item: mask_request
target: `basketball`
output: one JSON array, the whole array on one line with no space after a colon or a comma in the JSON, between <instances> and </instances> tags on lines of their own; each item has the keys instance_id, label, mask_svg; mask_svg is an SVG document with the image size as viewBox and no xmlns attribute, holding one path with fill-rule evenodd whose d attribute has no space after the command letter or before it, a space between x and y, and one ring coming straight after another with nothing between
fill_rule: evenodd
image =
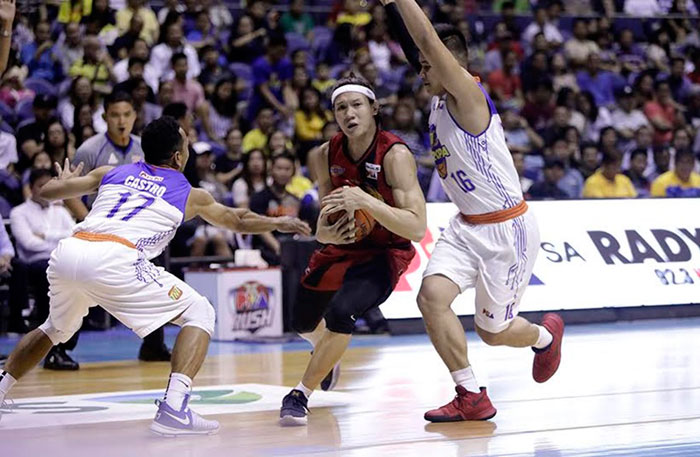
<instances>
[{"instance_id":1,"label":"basketball","mask_svg":"<svg viewBox=\"0 0 700 457\"><path fill-rule=\"evenodd\" d=\"M365 210L360 209L355 211L355 225L356 229L355 236L356 242L364 238L370 234L376 223L375 219ZM347 211L340 210L339 211L332 213L328 216L328 223L331 225L335 224Z\"/></svg>"}]
</instances>

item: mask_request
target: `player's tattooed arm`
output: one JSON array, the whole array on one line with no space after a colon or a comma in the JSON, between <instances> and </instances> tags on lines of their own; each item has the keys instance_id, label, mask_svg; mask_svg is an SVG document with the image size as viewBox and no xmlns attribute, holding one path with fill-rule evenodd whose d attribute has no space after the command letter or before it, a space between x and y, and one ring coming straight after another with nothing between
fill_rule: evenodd
<instances>
[{"instance_id":1,"label":"player's tattooed arm","mask_svg":"<svg viewBox=\"0 0 700 457\"><path fill-rule=\"evenodd\" d=\"M39 197L49 201L76 198L91 194L97 191L104 175L114 167L107 166L98 168L83 176L81 176L83 165L82 161L77 167L71 169L70 163L67 158L62 168L59 163L55 163L55 167L58 175L42 187L39 194Z\"/></svg>"},{"instance_id":2,"label":"player's tattooed arm","mask_svg":"<svg viewBox=\"0 0 700 457\"><path fill-rule=\"evenodd\" d=\"M242 233L256 234L273 231L278 231L286 233L297 233L310 236L311 230L307 223L297 218L285 216L281 217L271 217L263 216L244 208L231 208L216 202L210 194L202 189L192 189L186 205L186 219L191 219L197 216L201 217L207 222L213 225L230 229Z\"/></svg>"},{"instance_id":3,"label":"player's tattooed arm","mask_svg":"<svg viewBox=\"0 0 700 457\"><path fill-rule=\"evenodd\" d=\"M363 209L367 211L386 229L402 237L415 241L422 241L427 227L426 218L425 200L418 181L415 160L411 152L405 145L396 144L389 151L383 161L387 182L391 188L396 206L391 206L375 198L358 187L346 187L337 190L325 197L322 201L322 205L333 207L333 211L344 210L349 214L353 214L357 209Z\"/></svg>"}]
</instances>

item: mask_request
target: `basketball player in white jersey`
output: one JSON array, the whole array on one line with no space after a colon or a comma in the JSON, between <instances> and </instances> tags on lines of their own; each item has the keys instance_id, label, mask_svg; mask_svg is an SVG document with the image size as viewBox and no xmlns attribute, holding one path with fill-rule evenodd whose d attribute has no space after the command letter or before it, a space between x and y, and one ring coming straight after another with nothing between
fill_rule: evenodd
<instances>
[{"instance_id":1,"label":"basketball player in white jersey","mask_svg":"<svg viewBox=\"0 0 700 457\"><path fill-rule=\"evenodd\" d=\"M171 362L172 369L164 400L156 403L160 406L150 428L154 433L166 436L217 433L219 426L217 421L203 419L188 407L193 378L203 363L215 321L214 310L208 300L173 275L152 264L150 260L160 254L173 237L177 228L183 221L199 216L211 224L246 233L260 233L274 230L310 234L310 229L306 223L291 217L269 218L244 209L228 208L218 203L203 189L191 188L182 172L189 156L187 135L173 118L163 117L150 123L143 132L142 141L145 161L115 167L100 167L81 177L82 163L72 172L67 161L63 168L57 163L58 178L48 182L40 191L41 199L56 200L80 197L97 192L97 197L85 220L75 228L73 236L60 241L51 256L47 273L50 285L50 313L46 322L22 338L8 359L4 371L0 372L0 405L14 383L42 359L53 345L67 341L78 329L89 308L98 304L141 337L169 322L182 326L174 347Z\"/></svg>"},{"instance_id":2,"label":"basketball player in white jersey","mask_svg":"<svg viewBox=\"0 0 700 457\"><path fill-rule=\"evenodd\" d=\"M450 222L435 246L419 292L418 304L431 340L455 381L457 394L453 401L424 415L427 421L438 422L491 419L496 413L484 387L479 387L468 360L465 333L458 318L451 308L452 301L467 288L476 288L475 324L477 333L487 344L534 348L533 378L539 383L548 380L558 368L564 324L558 314L545 314L541 325L534 325L518 315L519 304L530 278L539 246L539 234L535 217L525 203L511 156L506 144L500 118L485 90L467 70L467 47L465 37L453 26L433 26L415 0L395 0L395 5L420 54L421 76L433 99L429 121L432 152L444 190L460 211ZM386 6L394 0L381 0Z\"/></svg>"}]
</instances>

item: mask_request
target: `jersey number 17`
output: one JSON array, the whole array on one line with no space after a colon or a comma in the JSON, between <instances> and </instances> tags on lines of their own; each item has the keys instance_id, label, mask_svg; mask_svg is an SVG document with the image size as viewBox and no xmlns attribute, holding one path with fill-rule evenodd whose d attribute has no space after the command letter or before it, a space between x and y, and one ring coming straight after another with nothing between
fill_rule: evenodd
<instances>
[{"instance_id":1,"label":"jersey number 17","mask_svg":"<svg viewBox=\"0 0 700 457\"><path fill-rule=\"evenodd\" d=\"M121 218L121 220L126 221L132 218L137 214L154 203L155 198L143 194L139 194L135 196L146 200L143 204L137 207L132 209L128 214ZM129 192L119 193L121 197L117 203L110 211L107 216L107 218L113 218L119 211L126 202L134 195Z\"/></svg>"}]
</instances>

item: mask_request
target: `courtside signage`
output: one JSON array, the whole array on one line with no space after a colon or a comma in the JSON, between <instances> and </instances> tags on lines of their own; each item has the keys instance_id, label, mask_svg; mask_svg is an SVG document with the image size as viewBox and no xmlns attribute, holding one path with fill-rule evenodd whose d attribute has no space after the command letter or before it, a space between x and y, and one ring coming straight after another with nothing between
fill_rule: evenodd
<instances>
[{"instance_id":1,"label":"courtside signage","mask_svg":"<svg viewBox=\"0 0 700 457\"><path fill-rule=\"evenodd\" d=\"M532 279L520 307L521 311L559 310L700 303L700 199L638 199L634 200L599 200L528 202L530 209L537 215L541 241ZM428 231L422 243L415 243L417 255L393 293L381 308L386 318L393 319L421 317L415 301L424 271L438 237L458 209L451 203L427 204ZM452 308L460 315L474 314L474 290L459 295Z\"/></svg>"}]
</instances>

